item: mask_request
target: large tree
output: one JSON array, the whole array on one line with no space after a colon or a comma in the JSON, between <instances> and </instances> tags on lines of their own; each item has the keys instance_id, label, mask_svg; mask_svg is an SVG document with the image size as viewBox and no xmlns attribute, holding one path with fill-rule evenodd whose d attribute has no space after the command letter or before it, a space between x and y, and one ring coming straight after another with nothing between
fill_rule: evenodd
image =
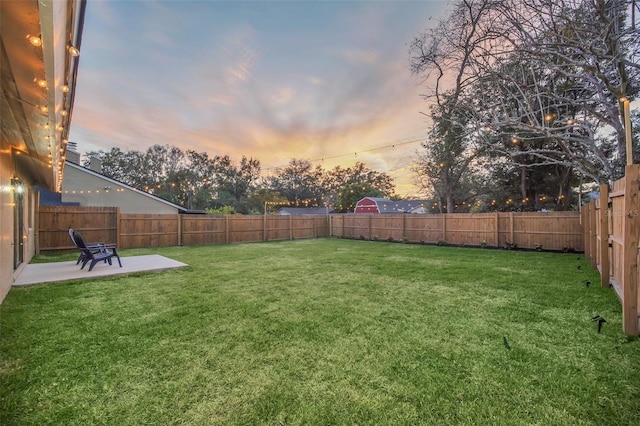
<instances>
[{"instance_id":1,"label":"large tree","mask_svg":"<svg viewBox=\"0 0 640 426\"><path fill-rule=\"evenodd\" d=\"M439 105L430 116L433 122L429 142L443 141L450 146L424 153L434 165L444 163L433 155L448 150L455 153L472 138L477 149L466 153L486 153L488 161L501 165L492 169L516 171L520 197L525 200L538 193L531 181L556 174L555 184L556 202L571 185L577 174L599 182L619 177L624 157L624 139L619 100L622 96L634 97L640 87L638 58L640 46L638 29L627 13L636 3L630 0L457 0L451 14L435 28L420 35L410 46L412 70L424 78L428 92L425 98ZM453 186L449 192L460 190L460 184L454 180L439 178L440 187ZM438 129L448 126L459 131L453 138L443 139ZM451 126L457 117L466 117L465 126Z\"/></svg>"},{"instance_id":2,"label":"large tree","mask_svg":"<svg viewBox=\"0 0 640 426\"><path fill-rule=\"evenodd\" d=\"M236 212L245 214L260 206L250 199L260 175L261 166L259 161L255 159L243 156L238 164L234 163L226 154L225 156L216 156L214 161L215 179L217 190L216 204L219 206L225 205L232 206Z\"/></svg>"},{"instance_id":3,"label":"large tree","mask_svg":"<svg viewBox=\"0 0 640 426\"><path fill-rule=\"evenodd\" d=\"M286 198L290 204L298 206L320 206L324 204L323 198L324 190L321 184L323 175L323 169L319 165L314 167L309 160L299 159L292 159L287 166L278 169L275 174L267 179L268 188Z\"/></svg>"},{"instance_id":4,"label":"large tree","mask_svg":"<svg viewBox=\"0 0 640 426\"><path fill-rule=\"evenodd\" d=\"M631 1L621 0L602 1L588 0L536 0L525 3L526 7L514 8L514 2L504 2L508 6L497 9L509 26L509 32L514 48L509 54L492 56L493 62L482 70L482 78L477 81L475 93L483 99L483 110L478 112L478 126L489 126L494 130L493 134L510 132L510 137L526 145L525 150L518 144L503 146L501 151L515 162L529 168L533 166L554 164L573 169L592 180L599 182L619 177L625 156L624 135L618 99L636 95L639 85L640 69L637 63L640 46L638 30L626 20ZM488 144L494 144L496 138L487 138Z\"/></svg>"},{"instance_id":5,"label":"large tree","mask_svg":"<svg viewBox=\"0 0 640 426\"><path fill-rule=\"evenodd\" d=\"M385 173L376 171L371 169L361 162L356 162L353 166L345 167L338 166L324 173L322 183L325 195L325 203L337 206L349 204L340 200L339 193L344 193L346 187L350 185L358 185L372 188L377 195L369 194L369 196L374 196L393 197L395 190L395 185L392 177Z\"/></svg>"},{"instance_id":6,"label":"large tree","mask_svg":"<svg viewBox=\"0 0 640 426\"><path fill-rule=\"evenodd\" d=\"M475 132L469 125L473 105L469 105L469 92L478 78L477 57L500 36L493 29L491 17L494 13L494 0L461 0L455 4L452 13L433 28L417 36L410 44L410 62L413 73L421 77L427 91L422 97L431 104L429 115L431 128L426 142L422 144L424 151L418 153L418 161L414 169L418 177L418 185L427 193L432 192L436 195L441 211L454 212L456 204L463 200L455 200L465 193L463 183L472 181L473 167L478 151L471 136Z\"/></svg>"},{"instance_id":7,"label":"large tree","mask_svg":"<svg viewBox=\"0 0 640 426\"><path fill-rule=\"evenodd\" d=\"M446 100L443 105L437 104L431 107L431 116L434 123L425 142L421 144L422 148L417 154L417 161L413 168L418 178L416 184L424 194L432 196L436 202L440 212L452 213L473 202L475 198L484 192L485 176L480 167L482 163L482 152L468 130L469 113L459 114L464 109L460 106L465 98L459 96L455 101L458 106L451 108L447 107Z\"/></svg>"},{"instance_id":8,"label":"large tree","mask_svg":"<svg viewBox=\"0 0 640 426\"><path fill-rule=\"evenodd\" d=\"M143 152L132 150L128 150L124 151L115 147L108 151L91 151L86 154L83 164L86 168L90 166L92 157L101 161L101 172L105 175L131 186L142 189L148 186L150 181Z\"/></svg>"},{"instance_id":9,"label":"large tree","mask_svg":"<svg viewBox=\"0 0 640 426\"><path fill-rule=\"evenodd\" d=\"M185 166L185 153L177 147L168 145L160 145L156 144L148 148L144 155L145 169L149 177L148 186L154 187L166 181L168 177L174 175Z\"/></svg>"}]
</instances>

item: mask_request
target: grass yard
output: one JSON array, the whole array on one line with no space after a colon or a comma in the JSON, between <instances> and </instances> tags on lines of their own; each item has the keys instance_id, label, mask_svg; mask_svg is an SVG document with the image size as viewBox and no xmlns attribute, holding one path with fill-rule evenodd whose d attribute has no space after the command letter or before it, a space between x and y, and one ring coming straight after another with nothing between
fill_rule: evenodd
<instances>
[{"instance_id":1,"label":"grass yard","mask_svg":"<svg viewBox=\"0 0 640 426\"><path fill-rule=\"evenodd\" d=\"M621 306L612 290L600 288L598 274L590 268L581 255L474 249L332 239L319 239L270 243L122 251L124 255L158 253L189 264L188 268L160 273L12 289L0 308L0 425L279 424L327 425L331 424L562 425L640 425L640 340L626 337L621 330ZM74 253L43 258L50 261L75 259ZM600 334L592 318L597 315L606 319Z\"/></svg>"}]
</instances>

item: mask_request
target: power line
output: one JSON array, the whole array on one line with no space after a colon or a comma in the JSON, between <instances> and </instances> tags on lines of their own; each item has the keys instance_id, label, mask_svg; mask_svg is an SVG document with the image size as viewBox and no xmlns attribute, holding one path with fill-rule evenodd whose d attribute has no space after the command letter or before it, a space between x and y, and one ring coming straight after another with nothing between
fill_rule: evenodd
<instances>
[{"instance_id":1,"label":"power line","mask_svg":"<svg viewBox=\"0 0 640 426\"><path fill-rule=\"evenodd\" d=\"M316 159L310 160L307 160L312 163L318 162L322 162L325 160L334 159L353 155L357 156L359 154L376 151L390 148L393 149L400 146L421 142L425 139L421 138L422 139L414 139L406 141L399 142L387 145L375 147L369 149L353 152L331 156L327 156ZM286 167L286 165L279 166L274 166L262 169L263 171L276 170L283 167Z\"/></svg>"}]
</instances>

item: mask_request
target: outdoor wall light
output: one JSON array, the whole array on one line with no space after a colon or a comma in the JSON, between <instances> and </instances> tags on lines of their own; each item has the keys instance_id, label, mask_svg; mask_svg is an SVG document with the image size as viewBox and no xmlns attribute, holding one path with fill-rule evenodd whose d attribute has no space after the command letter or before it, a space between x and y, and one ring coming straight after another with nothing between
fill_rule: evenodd
<instances>
[{"instance_id":1,"label":"outdoor wall light","mask_svg":"<svg viewBox=\"0 0 640 426\"><path fill-rule=\"evenodd\" d=\"M24 187L22 183L18 178L15 177L11 179L10 184L10 188L11 192L19 193L23 193L24 191Z\"/></svg>"},{"instance_id":2,"label":"outdoor wall light","mask_svg":"<svg viewBox=\"0 0 640 426\"><path fill-rule=\"evenodd\" d=\"M79 51L76 47L71 44L70 43L68 49L70 54L75 57L79 56Z\"/></svg>"}]
</instances>

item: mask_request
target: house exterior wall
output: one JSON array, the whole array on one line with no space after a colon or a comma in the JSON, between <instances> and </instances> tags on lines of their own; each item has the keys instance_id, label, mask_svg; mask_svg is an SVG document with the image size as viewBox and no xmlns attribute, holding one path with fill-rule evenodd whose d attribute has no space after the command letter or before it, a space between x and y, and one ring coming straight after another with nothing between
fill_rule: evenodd
<instances>
[{"instance_id":1,"label":"house exterior wall","mask_svg":"<svg viewBox=\"0 0 640 426\"><path fill-rule=\"evenodd\" d=\"M29 182L29 178L20 172L15 166L15 162L12 158L12 150L3 144L0 153L0 303L4 300L17 276L34 255L36 246L36 217L37 193ZM19 190L11 185L11 181L14 177L22 181L23 201L23 225L19 237L23 241L22 252L23 259L21 264L14 268L14 211L16 207L14 203L14 191Z\"/></svg>"},{"instance_id":2,"label":"house exterior wall","mask_svg":"<svg viewBox=\"0 0 640 426\"><path fill-rule=\"evenodd\" d=\"M145 194L123 185L119 185L76 167L65 167L62 196L62 202L77 202L80 206L95 207L120 207L121 213L176 214L180 212L175 207L154 199Z\"/></svg>"},{"instance_id":3,"label":"house exterior wall","mask_svg":"<svg viewBox=\"0 0 640 426\"><path fill-rule=\"evenodd\" d=\"M13 282L13 249L12 245L13 239L13 227L14 220L13 216L12 197L10 190L10 182L13 172L13 167L10 159L10 155L5 152L11 149L5 150L4 143L0 155L0 239L0 303L8 292Z\"/></svg>"}]
</instances>

